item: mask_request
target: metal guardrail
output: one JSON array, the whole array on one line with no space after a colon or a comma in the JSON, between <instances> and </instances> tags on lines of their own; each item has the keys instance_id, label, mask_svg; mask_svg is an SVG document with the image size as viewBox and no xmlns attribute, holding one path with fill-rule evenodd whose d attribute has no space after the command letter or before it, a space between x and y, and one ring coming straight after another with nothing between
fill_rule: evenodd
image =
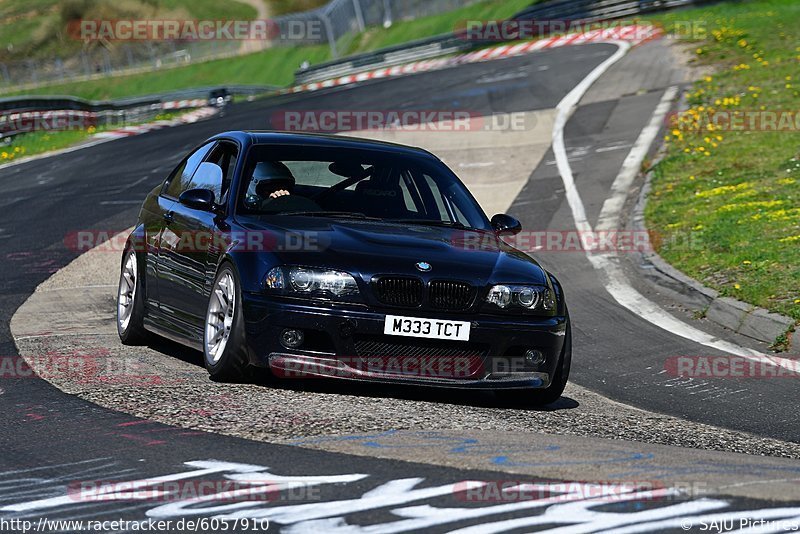
<instances>
[{"instance_id":1,"label":"metal guardrail","mask_svg":"<svg viewBox=\"0 0 800 534\"><path fill-rule=\"evenodd\" d=\"M152 105L172 101L207 99L212 95L221 91L231 95L252 95L261 94L277 90L277 86L213 86L196 88L106 101L92 101L72 96L62 95L46 96L25 95L0 98L0 112L34 109L39 111L50 110L70 110L93 111L121 110Z\"/></svg>"},{"instance_id":2,"label":"metal guardrail","mask_svg":"<svg viewBox=\"0 0 800 534\"><path fill-rule=\"evenodd\" d=\"M446 34L381 49L368 53L356 55L340 60L336 60L318 64L295 72L295 83L308 83L359 72L378 66L388 67L406 63L413 60L428 59L472 48L476 44L468 42L454 34Z\"/></svg>"},{"instance_id":3,"label":"metal guardrail","mask_svg":"<svg viewBox=\"0 0 800 534\"><path fill-rule=\"evenodd\" d=\"M243 85L203 87L108 101L92 101L70 96L20 96L0 98L0 139L5 140L31 130L18 127L23 124L29 127L32 123L61 122L70 124L113 125L123 125L148 121L166 110L183 109L208 105L210 100L231 95L253 95L273 92L279 88L272 86L250 86Z\"/></svg>"},{"instance_id":4,"label":"metal guardrail","mask_svg":"<svg viewBox=\"0 0 800 534\"><path fill-rule=\"evenodd\" d=\"M410 61L435 57L451 53L467 51L490 43L486 41L470 40L457 33L448 33L370 52L315 65L295 71L295 83L300 84L320 81L331 78L354 74L378 68L395 66ZM532 6L512 16L508 20L517 20L594 22L650 13L683 6L710 3L718 0L549 0Z\"/></svg>"},{"instance_id":5,"label":"metal guardrail","mask_svg":"<svg viewBox=\"0 0 800 534\"><path fill-rule=\"evenodd\" d=\"M609 20L627 16L645 14L688 5L708 3L712 0L554 0L534 5L513 16L514 20L565 20L588 21Z\"/></svg>"}]
</instances>

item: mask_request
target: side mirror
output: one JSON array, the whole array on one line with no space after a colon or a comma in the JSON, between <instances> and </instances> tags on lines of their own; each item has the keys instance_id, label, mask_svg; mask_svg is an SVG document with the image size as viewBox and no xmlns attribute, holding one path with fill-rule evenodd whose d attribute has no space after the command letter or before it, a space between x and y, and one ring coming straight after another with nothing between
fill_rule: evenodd
<instances>
[{"instance_id":1,"label":"side mirror","mask_svg":"<svg viewBox=\"0 0 800 534\"><path fill-rule=\"evenodd\" d=\"M494 230L498 235L517 235L522 229L522 225L518 219L506 214L496 214L491 219L491 223Z\"/></svg>"},{"instance_id":2,"label":"side mirror","mask_svg":"<svg viewBox=\"0 0 800 534\"><path fill-rule=\"evenodd\" d=\"M187 207L204 211L213 211L215 206L215 196L214 192L206 189L201 189L197 188L184 191L179 197L179 202Z\"/></svg>"}]
</instances>

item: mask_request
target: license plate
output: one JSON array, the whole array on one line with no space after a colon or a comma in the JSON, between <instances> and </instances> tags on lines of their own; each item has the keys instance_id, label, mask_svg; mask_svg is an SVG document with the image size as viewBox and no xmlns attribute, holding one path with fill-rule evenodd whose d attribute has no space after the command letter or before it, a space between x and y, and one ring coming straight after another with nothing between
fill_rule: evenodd
<instances>
[{"instance_id":1,"label":"license plate","mask_svg":"<svg viewBox=\"0 0 800 534\"><path fill-rule=\"evenodd\" d=\"M425 338L467 341L469 341L470 323L463 321L455 321L428 319L413 317L387 315L385 319L384 334L402 336Z\"/></svg>"}]
</instances>

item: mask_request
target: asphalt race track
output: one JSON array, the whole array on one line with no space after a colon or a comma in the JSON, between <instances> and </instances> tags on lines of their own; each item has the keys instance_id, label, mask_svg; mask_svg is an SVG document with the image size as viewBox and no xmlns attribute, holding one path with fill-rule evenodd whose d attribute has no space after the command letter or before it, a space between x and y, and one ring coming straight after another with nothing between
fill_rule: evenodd
<instances>
[{"instance_id":1,"label":"asphalt race track","mask_svg":"<svg viewBox=\"0 0 800 534\"><path fill-rule=\"evenodd\" d=\"M425 460L429 448L396 460L349 449L357 455L249 440L160 424L103 408L63 392L41 379L3 379L0 383L0 403L7 417L0 431L0 519L176 519L182 517L265 518L289 532L320 530L395 532L422 529L433 532L477 528L482 532L564 526L565 532L588 532L619 527L618 532L647 532L661 528L682 531L680 519L689 514L696 519L743 509L742 517L771 518L800 517L800 508L778 511L777 504L748 497L681 499L666 487L646 496L624 491L613 503L585 501L573 491L542 482L534 489L563 498L535 505L529 499L503 503L491 498L464 499L463 492L474 481L509 480L511 468L462 469ZM487 115L552 109L598 65L615 53L615 45L595 44L545 50L529 56L475 64L322 92L231 106L223 117L146 134L0 169L0 242L4 261L0 265L0 357L15 358L17 354L9 327L10 318L40 284L78 255L63 243L68 233L89 228L121 231L133 224L143 195L163 179L184 152L219 130L268 128L273 111L287 107L309 110L465 109ZM671 377L663 372L666 358L681 355L714 355L723 353L666 331L617 304L584 254L546 251L538 258L565 283L574 325L573 382L615 401L648 411L787 443L779 454L798 457L795 393L790 380L719 380L706 383ZM588 92L564 129L567 155L590 222L595 223L622 164L667 89L681 82L661 44L651 43L635 49L608 70ZM65 488L75 481L153 481L154 476L172 480L236 480L262 496L245 503L215 501L182 503L106 498L91 503L74 499ZM521 220L525 229L565 231L575 227L554 153L548 149L511 204L510 213ZM669 308L676 317L717 336L764 352L764 347L698 321L677 308ZM638 291L654 301L669 305L653 288L639 281L627 260L620 262ZM797 480L797 462L793 470L783 465L773 478ZM388 396L376 409L391 413L394 399ZM560 409L582 409L566 400ZM357 441L381 442L362 433ZM784 497L800 502L800 491ZM431 400L440 403L442 393L431 393ZM534 481L530 466L523 481Z\"/></svg>"}]
</instances>

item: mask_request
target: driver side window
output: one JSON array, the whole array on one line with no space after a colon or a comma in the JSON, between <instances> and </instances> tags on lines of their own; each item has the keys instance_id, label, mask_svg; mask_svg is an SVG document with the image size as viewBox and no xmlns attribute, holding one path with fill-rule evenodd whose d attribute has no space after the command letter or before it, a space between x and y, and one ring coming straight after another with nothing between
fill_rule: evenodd
<instances>
[{"instance_id":1,"label":"driver side window","mask_svg":"<svg viewBox=\"0 0 800 534\"><path fill-rule=\"evenodd\" d=\"M222 183L210 183L204 182L197 176L193 177L190 184L190 189L198 188L212 190L215 194L215 203L222 204L227 196L228 191L236 165L238 150L237 146L228 142L222 141L217 144L211 152L205 162L215 164L221 168L223 177Z\"/></svg>"},{"instance_id":2,"label":"driver side window","mask_svg":"<svg viewBox=\"0 0 800 534\"><path fill-rule=\"evenodd\" d=\"M202 146L184 160L170 175L167 179L162 190L162 195L175 199L179 197L181 193L190 188L191 179L198 166L214 144L213 141Z\"/></svg>"}]
</instances>

